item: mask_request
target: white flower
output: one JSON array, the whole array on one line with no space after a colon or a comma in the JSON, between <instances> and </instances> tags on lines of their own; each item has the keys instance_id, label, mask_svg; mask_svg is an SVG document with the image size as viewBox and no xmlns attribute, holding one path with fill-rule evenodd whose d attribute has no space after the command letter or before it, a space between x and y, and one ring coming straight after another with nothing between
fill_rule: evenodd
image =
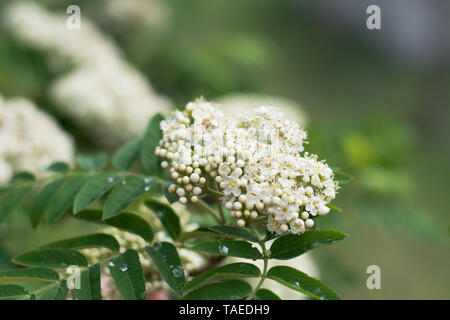
<instances>
[{"instance_id":1,"label":"white flower","mask_svg":"<svg viewBox=\"0 0 450 320\"><path fill-rule=\"evenodd\" d=\"M116 145L130 138L139 136L143 133L150 118L157 112L164 113L171 109L171 103L165 98L157 94L142 74L132 66L124 61L119 48L92 23L84 15L82 19L82 28L74 31L66 28L66 16L54 14L47 11L35 2L14 1L6 9L6 24L13 36L26 45L45 52L51 60L49 61L54 67L59 58L60 65L57 72L65 71L69 65L71 70L58 78L50 85L50 96L61 114L75 120L88 130L96 141L106 145Z\"/></svg>"},{"instance_id":2,"label":"white flower","mask_svg":"<svg viewBox=\"0 0 450 320\"><path fill-rule=\"evenodd\" d=\"M163 137L154 153L168 160L172 176L183 190L183 197L179 199L184 202L194 196L196 201L201 194L191 192L185 188L187 183L197 185L202 181L208 181L208 188L203 188L202 192L211 188L222 194L221 200L227 209L231 210L231 215L237 219L237 226L245 226L246 220L250 220L252 215L250 211L243 215L241 210L255 210L254 216L267 216L267 230L280 234L285 232L300 233L313 226L314 222L309 216L323 215L328 213L327 203L334 199L337 185L333 180L333 171L323 162L317 160L317 156L306 153L301 154L306 134L297 123L283 118L283 114L273 107L263 106L249 109L240 115L225 116L215 104L202 100L188 103L185 112L177 111L174 115L161 123ZM197 170L199 182L181 179L189 168Z\"/></svg>"},{"instance_id":3,"label":"white flower","mask_svg":"<svg viewBox=\"0 0 450 320\"><path fill-rule=\"evenodd\" d=\"M7 183L15 171L30 171L38 175L45 175L45 169L52 163L56 161L72 162L74 157L74 145L71 137L59 127L57 123L52 117L41 111L31 102L27 100L18 98L9 100L3 100L0 95L0 184Z\"/></svg>"},{"instance_id":4,"label":"white flower","mask_svg":"<svg viewBox=\"0 0 450 320\"><path fill-rule=\"evenodd\" d=\"M286 119L291 119L299 123L303 126L307 124L307 118L303 111L303 107L297 103L288 99L277 97L260 94L237 93L235 94L228 94L217 99L217 103L221 105L226 114L231 115L242 113L243 108L250 108L260 106L274 106L285 114Z\"/></svg>"}]
</instances>

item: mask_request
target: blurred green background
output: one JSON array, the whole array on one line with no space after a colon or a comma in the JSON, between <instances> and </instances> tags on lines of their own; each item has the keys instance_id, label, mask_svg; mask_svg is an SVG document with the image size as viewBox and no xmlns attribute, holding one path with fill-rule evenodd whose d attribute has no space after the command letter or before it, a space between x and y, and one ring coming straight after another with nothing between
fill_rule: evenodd
<instances>
[{"instance_id":1,"label":"blurred green background","mask_svg":"<svg viewBox=\"0 0 450 320\"><path fill-rule=\"evenodd\" d=\"M450 167L449 129L450 109L450 51L448 46L430 47L427 37L437 38L436 43L450 44L448 34L439 34L426 23L419 24L417 19L407 19L409 13L417 18L416 8L402 1L392 9L387 1L355 2L343 1L339 11L334 1L198 0L180 0L150 1L164 8L165 21L162 27L153 27L134 21L123 23L111 22L102 15L104 1L47 1L38 1L50 10L63 16L68 4L79 4L83 17L89 18L121 48L125 59L145 75L158 93L169 96L179 109L199 95L212 100L228 93L260 93L288 98L300 104L308 117L309 151L317 153L330 164L351 174L355 178L341 190L335 204L344 211L321 218L320 227L341 230L352 235L339 245L316 250L314 257L324 280L334 287L345 299L450 299L449 208L448 204ZM48 112L52 113L75 138L79 153L97 149L98 145L53 110L58 107L47 97L48 84L55 76L42 52L24 47L3 26L0 30L0 93L6 97L22 96L31 99ZM44 226L34 233L29 225L26 208L0 226L0 268L7 268L9 257L49 240L89 231L80 221L64 220L50 230ZM382 10L382 30L369 31L365 25L367 5L379 3ZM370 265L381 266L382 290L369 290L366 286L366 268ZM420 30L412 43L418 47L401 47L402 33L393 28ZM436 1L428 1L429 12L450 10L449 6L439 7Z\"/></svg>"}]
</instances>

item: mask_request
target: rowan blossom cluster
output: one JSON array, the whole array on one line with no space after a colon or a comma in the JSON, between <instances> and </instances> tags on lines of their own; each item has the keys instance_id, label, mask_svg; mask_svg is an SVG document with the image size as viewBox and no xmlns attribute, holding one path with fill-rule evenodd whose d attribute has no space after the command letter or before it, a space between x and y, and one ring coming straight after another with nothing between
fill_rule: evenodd
<instances>
[{"instance_id":1,"label":"rowan blossom cluster","mask_svg":"<svg viewBox=\"0 0 450 320\"><path fill-rule=\"evenodd\" d=\"M45 175L45 169L52 163L58 161L64 161L72 164L74 157L74 143L70 135L63 130L54 118L42 111L32 102L23 98L3 99L0 95L0 185L7 183L15 172L25 171L29 171L39 176Z\"/></svg>"},{"instance_id":2,"label":"rowan blossom cluster","mask_svg":"<svg viewBox=\"0 0 450 320\"><path fill-rule=\"evenodd\" d=\"M46 54L50 70L59 75L49 86L49 96L59 113L72 120L85 129L99 144L114 146L120 144L128 139L140 136L145 130L149 119L157 112L164 113L171 108L171 102L165 97L159 95L141 72L124 60L120 48L91 21L87 17L83 17L82 28L76 31L65 28L67 17L47 10L36 1L14 1L5 8L5 24L12 37L16 39L25 46L38 50Z\"/></svg>"},{"instance_id":3,"label":"rowan blossom cluster","mask_svg":"<svg viewBox=\"0 0 450 320\"><path fill-rule=\"evenodd\" d=\"M327 214L330 210L327 204L335 198L338 185L333 179L333 170L323 161L319 161L316 155L304 152L304 144L307 134L297 123L283 118L283 114L273 107L262 106L251 108L239 115L225 116L217 105L203 100L187 103L185 112L175 111L173 116L161 122L163 137L155 151L156 155L165 159L160 165L164 168L170 167L171 178L176 182L169 187L169 192L174 193L179 197L179 202L184 204L188 201L197 202L199 198L212 193L219 197L225 207L236 220L237 226L244 227L248 222L260 218L267 218L267 229L278 234L289 232L299 234L314 226L314 216Z\"/></svg>"}]
</instances>

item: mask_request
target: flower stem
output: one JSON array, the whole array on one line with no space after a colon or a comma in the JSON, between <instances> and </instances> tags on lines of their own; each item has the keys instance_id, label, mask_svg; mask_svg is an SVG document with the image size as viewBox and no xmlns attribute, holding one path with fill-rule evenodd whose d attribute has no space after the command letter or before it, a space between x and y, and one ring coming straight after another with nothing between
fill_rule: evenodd
<instances>
[{"instance_id":1,"label":"flower stem","mask_svg":"<svg viewBox=\"0 0 450 320\"><path fill-rule=\"evenodd\" d=\"M261 275L261 278L259 282L255 288L252 292L251 297L250 299L253 300L255 299L255 295L258 290L260 289L264 282L267 276L268 263L269 257L268 252L265 245L265 241L263 240L262 239L259 243L262 249L263 253L263 271Z\"/></svg>"},{"instance_id":2,"label":"flower stem","mask_svg":"<svg viewBox=\"0 0 450 320\"><path fill-rule=\"evenodd\" d=\"M205 210L215 219L217 223L222 224L224 224L223 223L219 217L213 209L205 202L201 199L194 203L201 208Z\"/></svg>"}]
</instances>

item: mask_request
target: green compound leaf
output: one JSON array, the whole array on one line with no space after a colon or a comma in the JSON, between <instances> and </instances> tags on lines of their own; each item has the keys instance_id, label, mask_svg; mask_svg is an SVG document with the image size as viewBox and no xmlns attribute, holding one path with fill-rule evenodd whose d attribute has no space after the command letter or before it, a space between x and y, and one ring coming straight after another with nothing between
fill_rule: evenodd
<instances>
[{"instance_id":1,"label":"green compound leaf","mask_svg":"<svg viewBox=\"0 0 450 320\"><path fill-rule=\"evenodd\" d=\"M118 252L120 248L118 241L112 236L107 234L98 233L96 234L86 235L64 240L53 242L42 246L42 248L50 248L73 249L77 249L97 247L103 247L115 252Z\"/></svg>"},{"instance_id":2,"label":"green compound leaf","mask_svg":"<svg viewBox=\"0 0 450 320\"><path fill-rule=\"evenodd\" d=\"M120 170L125 170L123 171L129 170L139 157L141 150L142 140L138 138L127 141L113 156L112 161L113 166Z\"/></svg>"},{"instance_id":3,"label":"green compound leaf","mask_svg":"<svg viewBox=\"0 0 450 320\"><path fill-rule=\"evenodd\" d=\"M155 149L159 142L162 137L162 133L160 127L160 122L165 118L160 114L158 113L151 119L148 125L142 141L141 160L143 166L149 174L156 174L159 169L159 161L155 154Z\"/></svg>"},{"instance_id":4,"label":"green compound leaf","mask_svg":"<svg viewBox=\"0 0 450 320\"><path fill-rule=\"evenodd\" d=\"M149 255L159 271L162 277L167 283L171 288L180 293L185 283L185 277L184 270L182 266L176 249L172 243L166 242L158 242L151 246L147 246L146 250Z\"/></svg>"},{"instance_id":5,"label":"green compound leaf","mask_svg":"<svg viewBox=\"0 0 450 320\"><path fill-rule=\"evenodd\" d=\"M13 262L20 265L36 267L63 268L67 268L68 266L75 265L81 267L87 266L88 262L86 258L80 252L70 249L59 249L50 248L46 249L42 249L30 251L13 258Z\"/></svg>"},{"instance_id":6,"label":"green compound leaf","mask_svg":"<svg viewBox=\"0 0 450 320\"><path fill-rule=\"evenodd\" d=\"M56 191L45 213L48 225L51 225L63 215L71 206L76 196L89 177L77 175L66 179L63 183L61 187Z\"/></svg>"},{"instance_id":7,"label":"green compound leaf","mask_svg":"<svg viewBox=\"0 0 450 320\"><path fill-rule=\"evenodd\" d=\"M145 205L154 212L161 222L161 223L164 228L173 239L177 239L181 233L181 229L180 220L178 216L170 206L153 199L145 201Z\"/></svg>"},{"instance_id":8,"label":"green compound leaf","mask_svg":"<svg viewBox=\"0 0 450 320\"><path fill-rule=\"evenodd\" d=\"M309 276L302 272L293 268L285 266L276 266L271 268L267 274L268 278L276 281L290 288L303 293L315 299L324 300L336 300L340 299L336 292L325 284L318 280Z\"/></svg>"},{"instance_id":9,"label":"green compound leaf","mask_svg":"<svg viewBox=\"0 0 450 320\"><path fill-rule=\"evenodd\" d=\"M50 269L46 268L41 268L24 268L9 270L0 271L0 283L5 282L15 282L36 281L58 281L59 277L58 273Z\"/></svg>"},{"instance_id":10,"label":"green compound leaf","mask_svg":"<svg viewBox=\"0 0 450 320\"><path fill-rule=\"evenodd\" d=\"M257 242L258 240L255 235L250 232L249 230L241 228L230 226L215 226L208 228L208 229L214 232L226 235L229 235L230 237L243 239L248 240L253 242Z\"/></svg>"},{"instance_id":11,"label":"green compound leaf","mask_svg":"<svg viewBox=\"0 0 450 320\"><path fill-rule=\"evenodd\" d=\"M111 274L119 291L125 300L146 300L146 290L144 277L138 253L134 250L128 250L120 256L109 261L108 266Z\"/></svg>"},{"instance_id":12,"label":"green compound leaf","mask_svg":"<svg viewBox=\"0 0 450 320\"><path fill-rule=\"evenodd\" d=\"M83 271L81 271L80 277L80 284L79 289L75 287L72 291L75 299L78 300L102 300L101 291L101 286L100 279L101 275L100 270L100 264L96 264Z\"/></svg>"},{"instance_id":13,"label":"green compound leaf","mask_svg":"<svg viewBox=\"0 0 450 320\"><path fill-rule=\"evenodd\" d=\"M192 249L196 251L225 256L230 256L246 258L251 259L262 259L262 255L260 251L254 247L248 242L243 241L225 240L215 240L213 241L208 241L200 242L194 245Z\"/></svg>"},{"instance_id":14,"label":"green compound leaf","mask_svg":"<svg viewBox=\"0 0 450 320\"><path fill-rule=\"evenodd\" d=\"M54 173L64 174L70 170L70 165L64 162L53 162L47 169L47 171L56 172Z\"/></svg>"},{"instance_id":15,"label":"green compound leaf","mask_svg":"<svg viewBox=\"0 0 450 320\"><path fill-rule=\"evenodd\" d=\"M8 285L0 285L0 300L21 300L28 299L29 295L28 291L24 288L20 286L11 284L6 284Z\"/></svg>"},{"instance_id":16,"label":"green compound leaf","mask_svg":"<svg viewBox=\"0 0 450 320\"><path fill-rule=\"evenodd\" d=\"M316 230L312 231L308 231L301 235L287 234L276 239L271 246L270 251L271 253L270 258L274 259L285 260L293 258L305 253L310 250L319 247L332 244L345 238L347 234L337 231L323 231Z\"/></svg>"},{"instance_id":17,"label":"green compound leaf","mask_svg":"<svg viewBox=\"0 0 450 320\"><path fill-rule=\"evenodd\" d=\"M185 293L189 292L208 282L222 278L230 277L234 278L241 277L260 277L261 275L259 268L252 264L246 263L234 263L210 269L203 272L194 278L183 287L182 291Z\"/></svg>"},{"instance_id":18,"label":"green compound leaf","mask_svg":"<svg viewBox=\"0 0 450 320\"><path fill-rule=\"evenodd\" d=\"M98 171L102 170L108 165L109 159L107 154L103 153L98 153L98 154L79 156L75 159L79 167L87 171Z\"/></svg>"},{"instance_id":19,"label":"green compound leaf","mask_svg":"<svg viewBox=\"0 0 450 320\"><path fill-rule=\"evenodd\" d=\"M103 218L107 219L115 216L124 210L135 200L142 194L150 190L157 182L153 179L146 179L139 177L133 176L129 176L118 183L117 185L110 194L105 202Z\"/></svg>"},{"instance_id":20,"label":"green compound leaf","mask_svg":"<svg viewBox=\"0 0 450 320\"><path fill-rule=\"evenodd\" d=\"M76 213L84 209L107 192L114 184L117 178L115 174L109 174L103 173L95 176L89 179L84 185L76 197L74 203L74 212Z\"/></svg>"},{"instance_id":21,"label":"green compound leaf","mask_svg":"<svg viewBox=\"0 0 450 320\"><path fill-rule=\"evenodd\" d=\"M135 214L131 213L124 212L112 218L102 220L103 211L99 210L93 210L84 210L73 216L75 217L84 220L112 226L117 228L137 235L141 237L148 242L151 242L153 239L153 233L152 229L146 220Z\"/></svg>"},{"instance_id":22,"label":"green compound leaf","mask_svg":"<svg viewBox=\"0 0 450 320\"><path fill-rule=\"evenodd\" d=\"M280 297L271 291L267 289L260 289L256 291L255 296L255 300L281 300Z\"/></svg>"},{"instance_id":23,"label":"green compound leaf","mask_svg":"<svg viewBox=\"0 0 450 320\"><path fill-rule=\"evenodd\" d=\"M33 205L30 216L31 224L35 230L41 221L46 210L51 200L55 193L61 185L64 179L65 178L58 178L58 179L48 184L42 189L37 197L34 202Z\"/></svg>"},{"instance_id":24,"label":"green compound leaf","mask_svg":"<svg viewBox=\"0 0 450 320\"><path fill-rule=\"evenodd\" d=\"M229 280L220 282L207 285L200 288L194 291L183 297L184 300L237 300L242 299L246 297L250 294L252 290L251 286L247 283L241 280Z\"/></svg>"},{"instance_id":25,"label":"green compound leaf","mask_svg":"<svg viewBox=\"0 0 450 320\"><path fill-rule=\"evenodd\" d=\"M9 214L13 211L15 207L17 207L22 200L28 193L31 189L31 186L26 185L16 188L12 188L7 192L0 197L0 222L6 219Z\"/></svg>"}]
</instances>

